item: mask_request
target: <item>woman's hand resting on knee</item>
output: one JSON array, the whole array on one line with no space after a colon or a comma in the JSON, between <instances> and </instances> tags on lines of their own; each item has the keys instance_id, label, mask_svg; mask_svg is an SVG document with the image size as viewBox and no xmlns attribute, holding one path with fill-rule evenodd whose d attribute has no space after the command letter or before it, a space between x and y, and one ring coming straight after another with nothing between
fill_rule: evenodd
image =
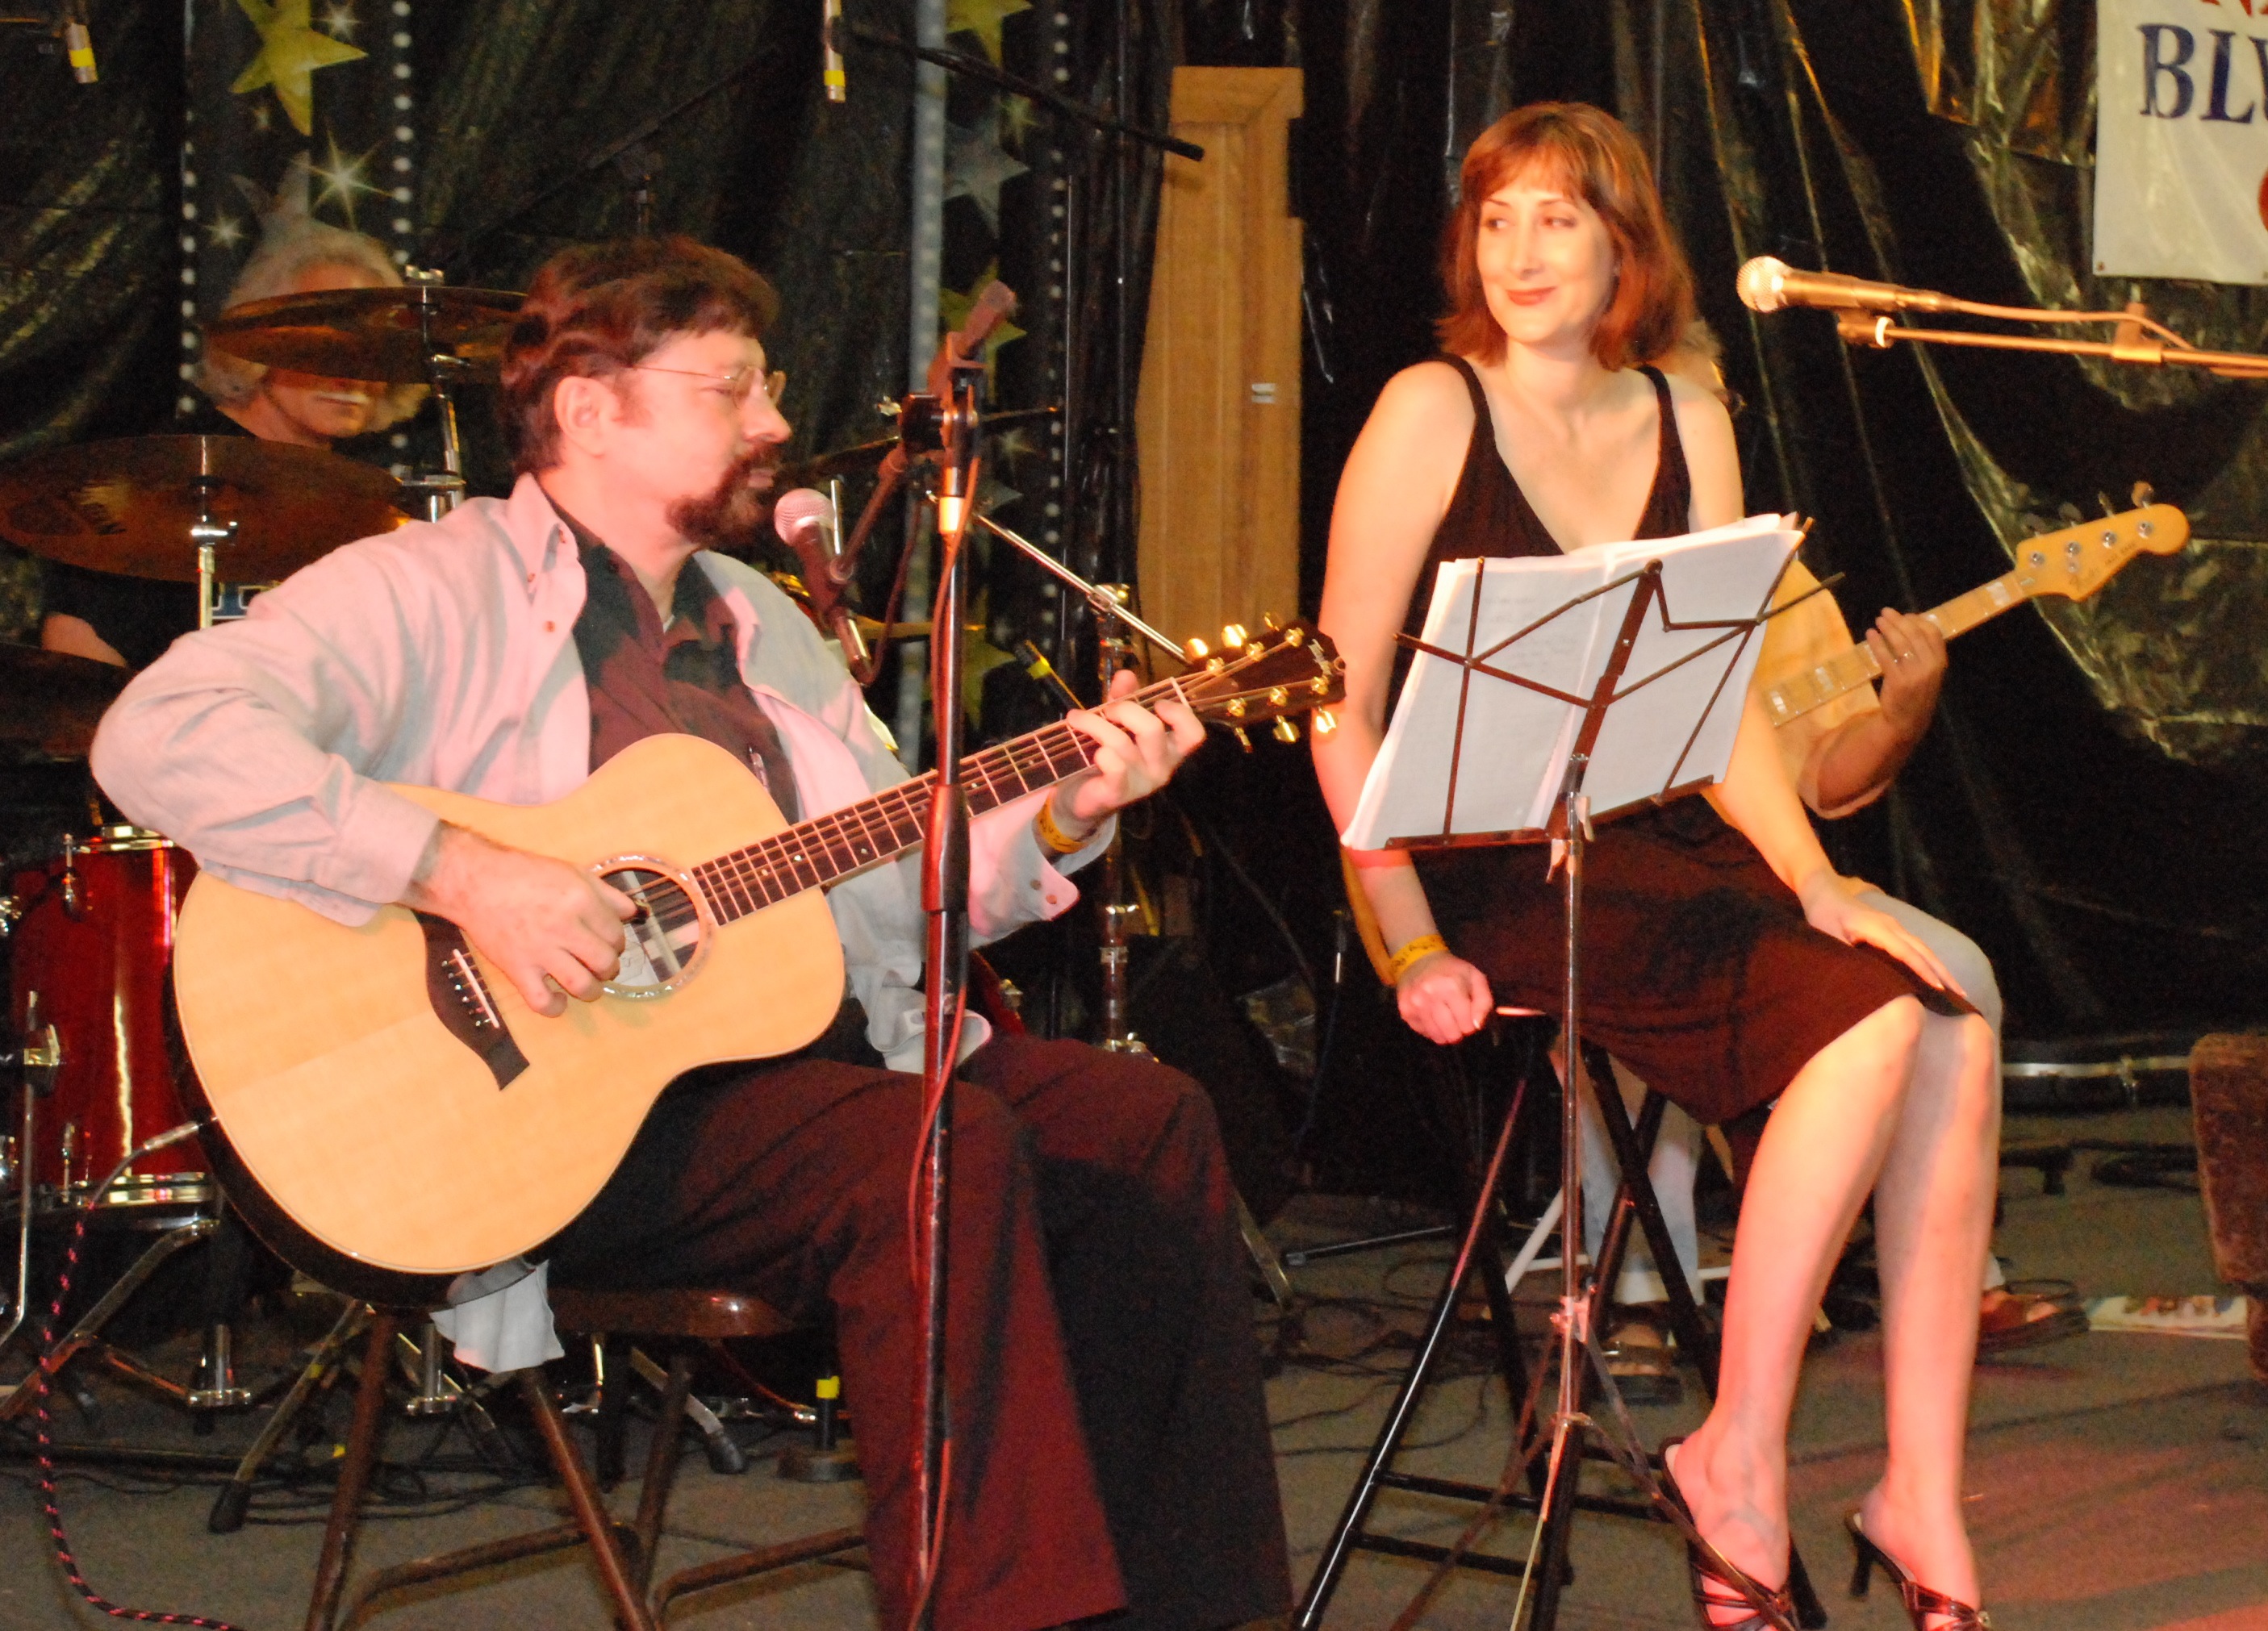
<instances>
[{"instance_id":1,"label":"woman's hand resting on knee","mask_svg":"<svg viewBox=\"0 0 2268 1631\"><path fill-rule=\"evenodd\" d=\"M1417 1032L1437 1044L1450 1045L1477 1031L1493 1010L1491 989L1485 975L1473 965L1443 950L1421 958L1403 973L1395 988L1401 1017Z\"/></svg>"},{"instance_id":2,"label":"woman's hand resting on knee","mask_svg":"<svg viewBox=\"0 0 2268 1631\"><path fill-rule=\"evenodd\" d=\"M1861 885L1823 867L1808 874L1797 887L1798 897L1810 926L1847 944L1872 944L1896 958L1932 986L1967 999L1967 994L1936 955L1891 915L1865 904L1858 898Z\"/></svg>"}]
</instances>

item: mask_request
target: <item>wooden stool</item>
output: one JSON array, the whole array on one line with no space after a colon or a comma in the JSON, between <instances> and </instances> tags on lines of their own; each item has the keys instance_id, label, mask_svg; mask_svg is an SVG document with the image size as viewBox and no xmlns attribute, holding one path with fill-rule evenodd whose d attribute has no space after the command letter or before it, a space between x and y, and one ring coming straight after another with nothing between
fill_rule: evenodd
<instances>
[{"instance_id":1,"label":"wooden stool","mask_svg":"<svg viewBox=\"0 0 2268 1631\"><path fill-rule=\"evenodd\" d=\"M674 1574L647 1599L657 1547L678 1459L678 1444L692 1382L692 1357L681 1348L673 1355L634 1522L626 1524L612 1518L571 1439L539 1366L516 1375L574 1514L572 1521L375 1571L347 1603L346 1621L355 1621L374 1598L401 1587L432 1582L580 1545L588 1546L618 1625L630 1631L653 1631L678 1596L853 1549L864 1541L857 1527L830 1531L722 1559ZM555 1287L549 1297L559 1328L581 1335L705 1341L780 1334L793 1323L756 1297L711 1290L579 1292ZM330 1631L336 1625L364 1491L376 1460L384 1415L385 1378L401 1311L373 1310L352 1426L326 1532L306 1623L309 1631ZM602 1434L610 1417L619 1429L621 1385L601 1403Z\"/></svg>"}]
</instances>

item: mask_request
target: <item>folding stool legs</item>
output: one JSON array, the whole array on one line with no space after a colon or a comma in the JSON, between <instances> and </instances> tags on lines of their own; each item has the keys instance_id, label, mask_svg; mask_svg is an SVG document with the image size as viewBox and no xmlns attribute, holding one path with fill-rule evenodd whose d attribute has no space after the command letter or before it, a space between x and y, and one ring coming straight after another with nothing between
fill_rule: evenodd
<instances>
[{"instance_id":1,"label":"folding stool legs","mask_svg":"<svg viewBox=\"0 0 2268 1631\"><path fill-rule=\"evenodd\" d=\"M564 1484L578 1524L585 1533L593 1561L615 1606L619 1624L629 1631L654 1631L653 1622L638 1584L616 1541L614 1524L573 1445L539 1367L519 1372L521 1385L553 1462Z\"/></svg>"},{"instance_id":2,"label":"folding stool legs","mask_svg":"<svg viewBox=\"0 0 2268 1631\"><path fill-rule=\"evenodd\" d=\"M306 1631L331 1631L351 1557L353 1540L358 1524L360 1504L372 1469L382 1422L387 1371L397 1323L394 1312L373 1309L351 1429L325 1535L306 1623Z\"/></svg>"}]
</instances>

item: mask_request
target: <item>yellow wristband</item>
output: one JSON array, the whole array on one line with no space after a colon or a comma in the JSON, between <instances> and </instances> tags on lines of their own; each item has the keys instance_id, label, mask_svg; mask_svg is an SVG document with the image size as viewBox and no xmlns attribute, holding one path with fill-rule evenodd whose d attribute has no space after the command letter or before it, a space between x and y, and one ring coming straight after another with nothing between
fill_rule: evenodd
<instances>
[{"instance_id":1,"label":"yellow wristband","mask_svg":"<svg viewBox=\"0 0 2268 1631\"><path fill-rule=\"evenodd\" d=\"M1082 849L1093 840L1092 832L1084 837L1074 837L1064 832L1053 819L1051 797L1043 801L1035 819L1036 834L1044 847L1057 856L1068 856Z\"/></svg>"},{"instance_id":2,"label":"yellow wristband","mask_svg":"<svg viewBox=\"0 0 2268 1631\"><path fill-rule=\"evenodd\" d=\"M1448 951L1445 940L1439 933L1428 933L1411 940L1393 953L1388 964L1388 982L1397 987L1401 979L1418 960L1437 952Z\"/></svg>"}]
</instances>

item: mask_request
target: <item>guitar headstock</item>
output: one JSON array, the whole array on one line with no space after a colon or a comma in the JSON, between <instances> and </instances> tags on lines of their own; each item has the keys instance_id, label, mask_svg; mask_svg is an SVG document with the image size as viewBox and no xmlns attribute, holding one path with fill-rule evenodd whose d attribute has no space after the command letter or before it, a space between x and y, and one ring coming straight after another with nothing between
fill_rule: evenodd
<instances>
[{"instance_id":1,"label":"guitar headstock","mask_svg":"<svg viewBox=\"0 0 2268 1631\"><path fill-rule=\"evenodd\" d=\"M1178 694L1204 722L1228 725L1241 736L1248 727L1276 721L1276 736L1287 742L1298 738L1290 716L1336 703L1344 698L1344 664L1329 637L1300 624L1249 631L1233 623L1223 631L1222 643L1217 651L1202 640L1190 640L1183 650L1189 670L1152 689L1156 694Z\"/></svg>"},{"instance_id":2,"label":"guitar headstock","mask_svg":"<svg viewBox=\"0 0 2268 1631\"><path fill-rule=\"evenodd\" d=\"M2027 596L2054 594L2078 600L2091 595L2140 552L2166 555L2179 551L2188 541L2191 528L2185 513L2172 504L2151 503L2097 520L2082 523L2021 540L2016 547L2016 576Z\"/></svg>"}]
</instances>

